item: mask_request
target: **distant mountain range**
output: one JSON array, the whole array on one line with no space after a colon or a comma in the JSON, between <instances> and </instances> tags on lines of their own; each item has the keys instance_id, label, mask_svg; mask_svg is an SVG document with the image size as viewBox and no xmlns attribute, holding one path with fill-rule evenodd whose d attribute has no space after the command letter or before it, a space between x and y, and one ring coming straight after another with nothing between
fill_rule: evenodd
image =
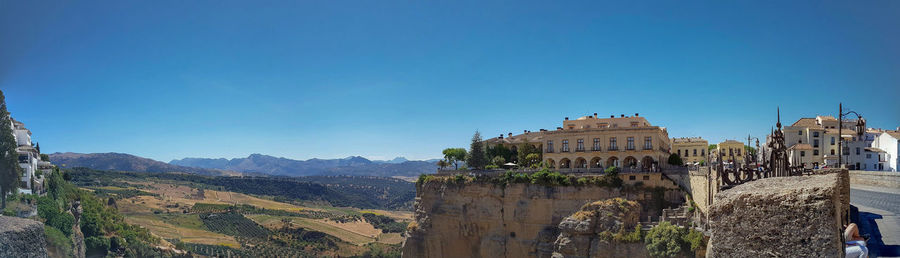
<instances>
[{"instance_id":1,"label":"distant mountain range","mask_svg":"<svg viewBox=\"0 0 900 258\"><path fill-rule=\"evenodd\" d=\"M296 160L259 154L253 154L245 158L224 159L194 158L177 159L167 163L123 153L97 153L85 154L69 153L54 153L49 155L52 162L62 167L84 167L100 170L108 170L142 172L181 172L206 175L223 175L256 174L290 176L335 175L378 176L386 177L397 176L416 176L423 173L434 173L438 167L434 163L438 160L412 161L399 157L391 160L379 161L374 161L358 156L353 156L341 159L322 159Z\"/></svg>"},{"instance_id":2,"label":"distant mountain range","mask_svg":"<svg viewBox=\"0 0 900 258\"><path fill-rule=\"evenodd\" d=\"M359 156L355 156L339 159L322 159L296 160L259 154L253 154L245 158L238 158L230 159L188 158L177 160L173 160L168 164L181 166L236 171L246 173L255 173L273 175L296 176L327 175L349 175L372 176L416 176L423 173L433 173L436 169L435 160L419 161L410 161L401 157L385 161L372 161Z\"/></svg>"},{"instance_id":3,"label":"distant mountain range","mask_svg":"<svg viewBox=\"0 0 900 258\"><path fill-rule=\"evenodd\" d=\"M235 172L216 169L189 167L174 165L154 160L123 153L95 153L87 154L66 152L49 154L51 162L56 165L67 168L84 167L100 170L130 171L135 172L181 172L205 175L235 175L240 174Z\"/></svg>"}]
</instances>

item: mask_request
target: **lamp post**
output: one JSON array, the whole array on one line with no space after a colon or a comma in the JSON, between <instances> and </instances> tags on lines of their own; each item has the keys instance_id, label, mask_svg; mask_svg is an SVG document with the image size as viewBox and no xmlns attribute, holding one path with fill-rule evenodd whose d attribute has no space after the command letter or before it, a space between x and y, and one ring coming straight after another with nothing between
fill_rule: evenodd
<instances>
[{"instance_id":1,"label":"lamp post","mask_svg":"<svg viewBox=\"0 0 900 258\"><path fill-rule=\"evenodd\" d=\"M760 146L759 143L759 138L755 137L751 137L751 136L752 135L748 134L747 142L747 146L750 146L750 143L751 139L755 139L756 148L757 154L758 154ZM747 154L747 156L753 160L755 165L753 169L757 171L759 166L758 163L758 158L751 154L749 150L746 150ZM749 166L749 161L746 161L748 164Z\"/></svg>"},{"instance_id":2,"label":"lamp post","mask_svg":"<svg viewBox=\"0 0 900 258\"><path fill-rule=\"evenodd\" d=\"M844 114L842 107L842 103L839 103L839 114L838 118L839 122L839 140L838 144L839 152L839 158L838 167L841 168L843 167L842 157L843 159L843 145L842 147L843 139L842 133L843 123L843 117L848 115L853 114L857 116L857 124L856 122L857 136L861 138L866 129L865 122L861 115L854 111L849 111Z\"/></svg>"}]
</instances>

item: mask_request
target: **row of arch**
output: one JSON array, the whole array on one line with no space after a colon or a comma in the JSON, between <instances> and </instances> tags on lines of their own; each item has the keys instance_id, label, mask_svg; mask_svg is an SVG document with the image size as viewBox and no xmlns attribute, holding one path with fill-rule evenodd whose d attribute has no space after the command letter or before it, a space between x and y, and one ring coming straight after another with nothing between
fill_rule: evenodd
<instances>
[{"instance_id":1,"label":"row of arch","mask_svg":"<svg viewBox=\"0 0 900 258\"><path fill-rule=\"evenodd\" d=\"M567 158L560 159L558 164L554 159L547 159L547 163L550 168L561 168L601 168L614 166L619 167L638 167L638 164L643 168L649 168L654 164L655 160L650 156L644 156L639 163L635 157L629 155L620 161L616 156L611 156L604 161L599 157L594 157L588 162L585 158L579 157L573 161Z\"/></svg>"}]
</instances>

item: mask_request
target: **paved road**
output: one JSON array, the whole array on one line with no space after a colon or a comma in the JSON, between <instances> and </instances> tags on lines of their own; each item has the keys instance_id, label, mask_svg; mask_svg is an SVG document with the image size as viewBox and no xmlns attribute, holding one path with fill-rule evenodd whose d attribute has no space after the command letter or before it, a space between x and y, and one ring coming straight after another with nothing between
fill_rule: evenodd
<instances>
[{"instance_id":1,"label":"paved road","mask_svg":"<svg viewBox=\"0 0 900 258\"><path fill-rule=\"evenodd\" d=\"M876 189L868 188L864 189L851 188L851 204L859 208L859 225L863 233L869 235L868 245L870 249L870 257L900 257L900 189Z\"/></svg>"}]
</instances>

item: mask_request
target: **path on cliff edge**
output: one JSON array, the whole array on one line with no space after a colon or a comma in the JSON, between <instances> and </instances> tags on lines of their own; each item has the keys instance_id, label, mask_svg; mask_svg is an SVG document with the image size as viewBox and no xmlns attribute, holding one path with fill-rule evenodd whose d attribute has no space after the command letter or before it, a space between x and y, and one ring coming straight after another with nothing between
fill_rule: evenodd
<instances>
[{"instance_id":1,"label":"path on cliff edge","mask_svg":"<svg viewBox=\"0 0 900 258\"><path fill-rule=\"evenodd\" d=\"M870 257L900 257L900 189L893 189L859 186L853 186L851 189L851 204L859 208L860 221L859 225L862 231L870 236L868 243L870 250Z\"/></svg>"}]
</instances>

